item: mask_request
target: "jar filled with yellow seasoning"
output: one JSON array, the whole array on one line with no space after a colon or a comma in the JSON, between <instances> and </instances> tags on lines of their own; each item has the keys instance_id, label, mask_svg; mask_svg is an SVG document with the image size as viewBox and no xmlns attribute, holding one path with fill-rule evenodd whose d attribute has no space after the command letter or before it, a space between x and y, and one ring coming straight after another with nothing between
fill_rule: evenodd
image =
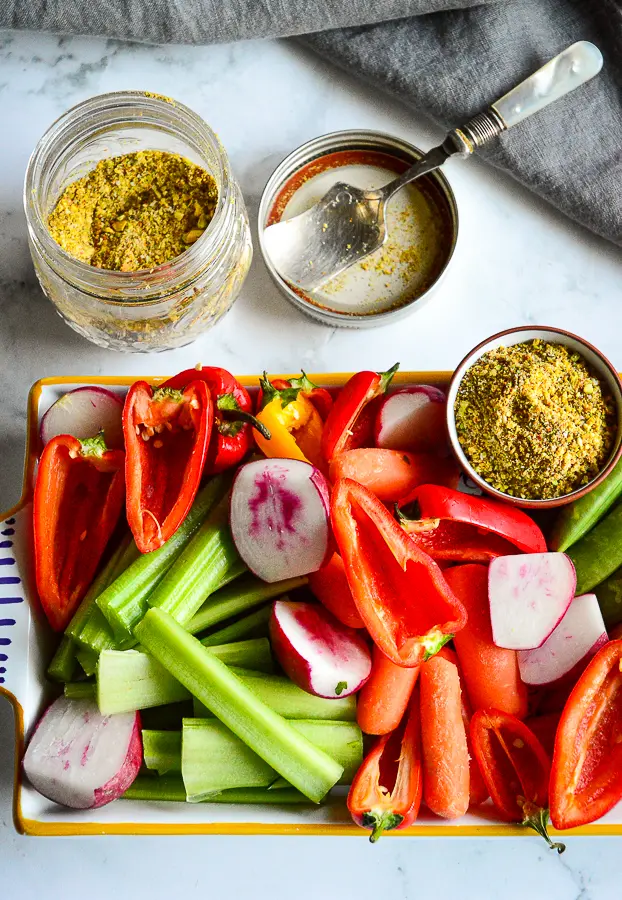
<instances>
[{"instance_id":1,"label":"jar filled with yellow seasoning","mask_svg":"<svg viewBox=\"0 0 622 900\"><path fill-rule=\"evenodd\" d=\"M27 169L24 198L32 257L41 286L62 317L77 331L98 345L117 350L146 352L176 348L194 341L229 309L239 293L250 266L252 250L248 218L239 186L230 171L228 158L216 135L201 118L183 105L163 97L141 92L123 92L97 96L69 110L42 136Z\"/></svg>"}]
</instances>

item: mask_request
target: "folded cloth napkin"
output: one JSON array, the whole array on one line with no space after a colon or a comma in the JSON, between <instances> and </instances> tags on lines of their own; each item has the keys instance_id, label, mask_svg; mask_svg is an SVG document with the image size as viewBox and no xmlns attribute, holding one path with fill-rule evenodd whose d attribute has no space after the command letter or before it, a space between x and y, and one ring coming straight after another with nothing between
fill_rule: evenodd
<instances>
[{"instance_id":1,"label":"folded cloth napkin","mask_svg":"<svg viewBox=\"0 0 622 900\"><path fill-rule=\"evenodd\" d=\"M376 84L445 126L461 124L572 42L586 38L599 46L606 60L602 73L584 87L502 136L497 145L481 152L491 164L503 169L577 221L622 246L622 0L402 0L211 0L36 0L0 0L0 28L24 28L66 33L90 34L157 43L213 43L252 38L294 36L335 64Z\"/></svg>"}]
</instances>

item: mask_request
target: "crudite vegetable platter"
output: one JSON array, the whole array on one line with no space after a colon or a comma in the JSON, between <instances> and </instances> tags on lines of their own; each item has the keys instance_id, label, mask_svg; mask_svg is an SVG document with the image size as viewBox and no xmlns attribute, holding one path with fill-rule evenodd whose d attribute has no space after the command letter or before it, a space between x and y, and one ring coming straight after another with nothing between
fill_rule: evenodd
<instances>
[{"instance_id":1,"label":"crudite vegetable platter","mask_svg":"<svg viewBox=\"0 0 622 900\"><path fill-rule=\"evenodd\" d=\"M16 827L30 834L168 833L245 833L399 835L540 835L560 853L564 833L622 834L621 670L622 542L617 538L622 478L620 463L620 381L605 359L581 340L553 329L518 330L477 347L455 372L403 372L235 377L222 369L200 365L170 378L60 378L37 381L30 394L23 498L0 524L0 690L13 704L18 731L14 807ZM522 463L507 482L508 460L521 449Z\"/></svg>"}]
</instances>

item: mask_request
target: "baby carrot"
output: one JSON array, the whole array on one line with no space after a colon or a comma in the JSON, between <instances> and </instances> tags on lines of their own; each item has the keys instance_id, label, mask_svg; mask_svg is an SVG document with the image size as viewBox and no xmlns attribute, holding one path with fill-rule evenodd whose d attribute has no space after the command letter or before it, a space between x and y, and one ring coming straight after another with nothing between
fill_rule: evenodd
<instances>
[{"instance_id":1,"label":"baby carrot","mask_svg":"<svg viewBox=\"0 0 622 900\"><path fill-rule=\"evenodd\" d=\"M349 587L342 558L335 552L330 560L321 568L317 571L308 575L309 588L320 601L342 624L354 628L364 628L364 623L358 611L353 597Z\"/></svg>"},{"instance_id":2,"label":"baby carrot","mask_svg":"<svg viewBox=\"0 0 622 900\"><path fill-rule=\"evenodd\" d=\"M374 645L372 652L372 669L370 677L358 695L357 708L357 721L362 731L368 734L383 735L395 730L402 720L419 674L420 666L408 668L396 665L389 659Z\"/></svg>"},{"instance_id":3,"label":"baby carrot","mask_svg":"<svg viewBox=\"0 0 622 900\"><path fill-rule=\"evenodd\" d=\"M459 475L455 461L424 453L412 453L389 449L359 448L343 453L334 458L330 465L330 479L333 483L343 478L349 478L365 486L381 500L386 503L394 503L406 496L417 486L429 483L456 487Z\"/></svg>"},{"instance_id":4,"label":"baby carrot","mask_svg":"<svg viewBox=\"0 0 622 900\"><path fill-rule=\"evenodd\" d=\"M420 684L420 699L423 763L423 801L433 813L446 818L456 818L465 814L469 805L469 757L465 725L463 720L460 681L457 665L438 655L421 665Z\"/></svg>"},{"instance_id":5,"label":"baby carrot","mask_svg":"<svg viewBox=\"0 0 622 900\"><path fill-rule=\"evenodd\" d=\"M461 696L461 707L462 717L466 733L467 746L469 755L469 807L478 806L488 800L489 794L477 762L474 756L470 733L470 722L472 715L472 711L464 683L463 677L455 651L446 646L437 654L455 664L460 678Z\"/></svg>"},{"instance_id":6,"label":"baby carrot","mask_svg":"<svg viewBox=\"0 0 622 900\"><path fill-rule=\"evenodd\" d=\"M493 643L488 600L488 569L482 565L473 564L460 566L447 570L444 574L447 582L454 593L463 604L468 614L467 624L455 635L454 643L470 702L475 711L482 708L494 708L522 719L527 715L527 689L520 679L516 651L499 648Z\"/></svg>"}]
</instances>

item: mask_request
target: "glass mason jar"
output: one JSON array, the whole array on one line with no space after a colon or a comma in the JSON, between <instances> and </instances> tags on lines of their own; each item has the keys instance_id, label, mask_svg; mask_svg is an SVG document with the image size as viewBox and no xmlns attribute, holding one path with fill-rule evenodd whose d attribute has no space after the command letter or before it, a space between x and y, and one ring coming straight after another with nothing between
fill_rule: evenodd
<instances>
[{"instance_id":1,"label":"glass mason jar","mask_svg":"<svg viewBox=\"0 0 622 900\"><path fill-rule=\"evenodd\" d=\"M215 134L201 118L183 105L159 96L136 92L117 92L94 97L70 109L46 131L34 151L26 172L24 200L32 259L42 289L68 324L92 342L113 350L143 352L176 348L192 342L228 311L239 293L252 261L252 248L248 218L240 188L230 171L227 155ZM146 149L174 152L205 168L214 177L219 191L215 214L202 236L181 255L151 269L134 272L121 272L95 268L69 255L54 241L47 229L47 218L67 185L88 173L102 159Z\"/></svg>"}]
</instances>

